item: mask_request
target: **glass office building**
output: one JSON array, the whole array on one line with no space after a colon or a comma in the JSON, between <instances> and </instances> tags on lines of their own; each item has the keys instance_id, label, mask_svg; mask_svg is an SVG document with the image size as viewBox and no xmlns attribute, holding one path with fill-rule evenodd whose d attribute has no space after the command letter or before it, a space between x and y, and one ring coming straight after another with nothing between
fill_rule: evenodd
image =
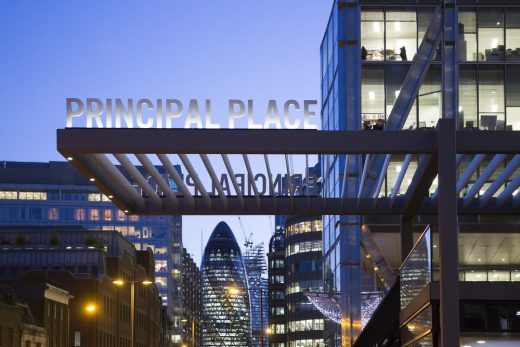
<instances>
[{"instance_id":1,"label":"glass office building","mask_svg":"<svg viewBox=\"0 0 520 347\"><path fill-rule=\"evenodd\" d=\"M326 131L341 130L381 130L385 128L413 60L441 2L424 0L410 1L404 0L396 1L360 0L352 8L360 6L359 39L361 65L359 89L347 95L346 79L350 72L346 59L346 47L353 43L340 36L347 26L346 6L339 1L334 2L320 49L321 56L322 129ZM470 131L497 130L520 131L520 3L513 1L487 1L465 0L456 2L456 36L458 79L458 106L455 112L457 129ZM499 247L493 249L503 255L494 258L471 251L468 245L472 242L486 246L477 232L502 231L487 241L489 248L497 240L512 240L517 232L518 218L503 219L486 217L487 227L481 219L461 218L461 233L468 233L461 237L461 281L476 280L487 281L501 271L508 274L511 282L519 261ZM401 130L432 129L443 115L443 89L442 76L443 58L441 45L435 51L410 111ZM343 216L323 216L323 250L325 289L334 292L340 292L350 285L341 273L340 231L345 231L347 227ZM404 156L395 155L389 163L381 185L375 196L389 197L406 193L418 165L418 155L411 158L401 183L393 190L403 167ZM345 197L344 177L346 157L342 155L323 155L321 159L323 183L322 194L327 197ZM492 159L491 155L483 157L474 173L459 190L461 198L468 192L470 184L476 181ZM361 117L358 124L350 123L346 116L349 100L360 100ZM378 238L389 241L389 237L382 237L384 232L395 232L394 236L398 237L399 227L392 229L389 225L399 226L399 221L388 217L385 222L381 219ZM458 179L462 176L474 158L460 157ZM476 194L481 197L499 173L494 173ZM340 340L338 335L328 337L327 345L340 345ZM360 278L364 281L374 271L362 268ZM438 180L434 180L429 192L431 196L436 194ZM373 291L379 289L377 278L374 273ZM499 167L504 168L512 158L506 157ZM377 223L374 218L365 218L364 223ZM395 270L401 262L389 260ZM421 225L427 224L429 219L420 217ZM368 290L366 282L355 284ZM362 174L359 162L354 170ZM505 188L504 184L493 196L497 195ZM471 338L462 341L470 343Z\"/></svg>"},{"instance_id":2,"label":"glass office building","mask_svg":"<svg viewBox=\"0 0 520 347\"><path fill-rule=\"evenodd\" d=\"M287 347L308 347L323 346L324 317L304 294L305 290L323 291L322 270L322 219L318 216L291 216L286 218L285 225L285 248L286 294L285 298L286 308Z\"/></svg>"},{"instance_id":3,"label":"glass office building","mask_svg":"<svg viewBox=\"0 0 520 347\"><path fill-rule=\"evenodd\" d=\"M204 321L203 326L203 346L207 347L214 346L251 346L251 324L250 303L246 272L241 252L233 233L225 222L220 222L213 231L205 248L201 265L202 299Z\"/></svg>"},{"instance_id":4,"label":"glass office building","mask_svg":"<svg viewBox=\"0 0 520 347\"><path fill-rule=\"evenodd\" d=\"M162 301L171 317L173 329L171 339L176 343L181 343L182 285L182 216L129 216L122 211L67 162L32 163L10 162L2 162L0 166L0 225L22 226L27 225L53 226L66 225L80 225L89 230L116 230L135 245L137 250L153 249L155 261L155 277ZM172 189L176 188L171 183Z\"/></svg>"},{"instance_id":5,"label":"glass office building","mask_svg":"<svg viewBox=\"0 0 520 347\"><path fill-rule=\"evenodd\" d=\"M269 327L270 331L269 342L269 347L286 347L287 335L286 324L285 299L286 283L285 279L286 275L285 270L285 233L284 225L285 217L276 216L275 223L275 231L270 240L268 258L268 278L269 282L268 286L269 298Z\"/></svg>"},{"instance_id":6,"label":"glass office building","mask_svg":"<svg viewBox=\"0 0 520 347\"><path fill-rule=\"evenodd\" d=\"M244 263L247 275L251 308L252 347L262 347L268 345L269 341L269 337L266 331L268 324L268 292L267 271L267 266L265 258L265 253L264 244L261 243L256 245L247 247L243 255Z\"/></svg>"}]
</instances>

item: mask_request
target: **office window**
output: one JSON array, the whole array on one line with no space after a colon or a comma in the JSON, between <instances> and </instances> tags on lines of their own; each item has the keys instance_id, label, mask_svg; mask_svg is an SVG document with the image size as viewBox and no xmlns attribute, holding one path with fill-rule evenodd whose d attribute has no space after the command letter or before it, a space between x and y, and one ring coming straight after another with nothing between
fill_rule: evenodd
<instances>
[{"instance_id":1,"label":"office window","mask_svg":"<svg viewBox=\"0 0 520 347\"><path fill-rule=\"evenodd\" d=\"M46 200L47 198L47 193L45 192L20 192L19 195L19 199L24 200Z\"/></svg>"},{"instance_id":2,"label":"office window","mask_svg":"<svg viewBox=\"0 0 520 347\"><path fill-rule=\"evenodd\" d=\"M459 14L459 19L458 28L459 32L458 39L458 55L459 61L477 61L477 46L476 11L472 9L460 9Z\"/></svg>"},{"instance_id":3,"label":"office window","mask_svg":"<svg viewBox=\"0 0 520 347\"><path fill-rule=\"evenodd\" d=\"M506 50L505 57L506 61L513 61L520 62L520 9L508 8L505 13L506 25Z\"/></svg>"},{"instance_id":4,"label":"office window","mask_svg":"<svg viewBox=\"0 0 520 347\"><path fill-rule=\"evenodd\" d=\"M461 67L459 71L459 107L458 111L459 125L459 129L470 129L478 127L477 114L477 94L476 71L474 68L468 67Z\"/></svg>"},{"instance_id":5,"label":"office window","mask_svg":"<svg viewBox=\"0 0 520 347\"><path fill-rule=\"evenodd\" d=\"M16 191L0 191L0 200L12 200L17 199L18 195Z\"/></svg>"},{"instance_id":6,"label":"office window","mask_svg":"<svg viewBox=\"0 0 520 347\"><path fill-rule=\"evenodd\" d=\"M504 74L502 69L481 69L479 73L479 127L483 130L504 130L505 126L504 97Z\"/></svg>"},{"instance_id":7,"label":"office window","mask_svg":"<svg viewBox=\"0 0 520 347\"><path fill-rule=\"evenodd\" d=\"M386 91L385 89L386 103L386 117L388 118L392 110L394 104L400 92L402 84L408 72L409 66L407 65L392 65L386 67L385 74L385 83ZM414 129L418 127L417 122L417 116L416 103L414 103L406 120L403 129Z\"/></svg>"},{"instance_id":8,"label":"office window","mask_svg":"<svg viewBox=\"0 0 520 347\"><path fill-rule=\"evenodd\" d=\"M76 208L74 215L75 213L75 220L85 220L86 212L85 214L85 209L78 208L77 210Z\"/></svg>"},{"instance_id":9,"label":"office window","mask_svg":"<svg viewBox=\"0 0 520 347\"><path fill-rule=\"evenodd\" d=\"M104 220L107 221L111 221L113 217L112 216L112 210L108 209L105 209L104 212Z\"/></svg>"},{"instance_id":10,"label":"office window","mask_svg":"<svg viewBox=\"0 0 520 347\"><path fill-rule=\"evenodd\" d=\"M420 87L419 92L419 119L418 128L430 128L436 126L438 120L442 115L441 74L440 68L431 66L428 71L423 82Z\"/></svg>"},{"instance_id":11,"label":"office window","mask_svg":"<svg viewBox=\"0 0 520 347\"><path fill-rule=\"evenodd\" d=\"M379 126L384 127L385 113L384 96L385 98L384 89L384 71L382 67L368 66L362 66L362 84L361 88L362 94L362 115L363 129L367 130L379 127Z\"/></svg>"},{"instance_id":12,"label":"office window","mask_svg":"<svg viewBox=\"0 0 520 347\"><path fill-rule=\"evenodd\" d=\"M467 271L465 277L465 281L472 282L470 281L475 281L479 282L483 281L487 281L487 273L486 271L482 271L470 270L472 271Z\"/></svg>"},{"instance_id":13,"label":"office window","mask_svg":"<svg viewBox=\"0 0 520 347\"><path fill-rule=\"evenodd\" d=\"M416 11L387 11L386 16L386 42L385 59L388 60L403 61L412 60L417 51L417 28Z\"/></svg>"},{"instance_id":14,"label":"office window","mask_svg":"<svg viewBox=\"0 0 520 347\"><path fill-rule=\"evenodd\" d=\"M384 60L384 12L381 10L369 10L361 12L361 43L362 47L361 60L380 61Z\"/></svg>"},{"instance_id":15,"label":"office window","mask_svg":"<svg viewBox=\"0 0 520 347\"><path fill-rule=\"evenodd\" d=\"M489 271L488 276L488 281L502 281L502 282L506 281L510 281L510 273L509 271L505 271L493 270L494 271Z\"/></svg>"},{"instance_id":16,"label":"office window","mask_svg":"<svg viewBox=\"0 0 520 347\"><path fill-rule=\"evenodd\" d=\"M506 130L520 130L520 85L518 82L520 79L520 67L516 66L514 67L507 67L506 80L506 111L507 119Z\"/></svg>"},{"instance_id":17,"label":"office window","mask_svg":"<svg viewBox=\"0 0 520 347\"><path fill-rule=\"evenodd\" d=\"M100 219L99 214L99 209L91 209L90 212L90 220L98 220Z\"/></svg>"},{"instance_id":18,"label":"office window","mask_svg":"<svg viewBox=\"0 0 520 347\"><path fill-rule=\"evenodd\" d=\"M59 217L59 212L57 208L49 208L48 211L48 219L51 220L57 220Z\"/></svg>"},{"instance_id":19,"label":"office window","mask_svg":"<svg viewBox=\"0 0 520 347\"><path fill-rule=\"evenodd\" d=\"M504 41L504 17L502 9L498 10L494 9L480 9L478 15L478 51L479 49L478 58L479 61L503 61L505 52Z\"/></svg>"},{"instance_id":20,"label":"office window","mask_svg":"<svg viewBox=\"0 0 520 347\"><path fill-rule=\"evenodd\" d=\"M94 202L98 202L101 201L101 194L97 193L89 193L88 196L88 201Z\"/></svg>"},{"instance_id":21,"label":"office window","mask_svg":"<svg viewBox=\"0 0 520 347\"><path fill-rule=\"evenodd\" d=\"M419 7L417 11L417 21L418 41L417 45L420 45L431 22L432 21L435 9L434 7ZM434 60L440 60L440 48L438 48L436 56L434 54ZM413 57L410 57L409 60L413 60Z\"/></svg>"}]
</instances>

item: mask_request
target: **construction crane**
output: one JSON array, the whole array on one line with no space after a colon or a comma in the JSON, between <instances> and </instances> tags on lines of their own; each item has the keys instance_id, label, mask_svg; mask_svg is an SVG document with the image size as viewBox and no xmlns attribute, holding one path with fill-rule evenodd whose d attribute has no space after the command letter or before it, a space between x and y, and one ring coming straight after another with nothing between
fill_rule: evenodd
<instances>
[{"instance_id":1,"label":"construction crane","mask_svg":"<svg viewBox=\"0 0 520 347\"><path fill-rule=\"evenodd\" d=\"M244 245L246 252L248 249L248 248L252 247L253 243L251 240L253 235L252 231L249 236L249 237L246 236L245 227L244 229L243 223L240 216L237 216L244 238L245 242L244 241Z\"/></svg>"}]
</instances>

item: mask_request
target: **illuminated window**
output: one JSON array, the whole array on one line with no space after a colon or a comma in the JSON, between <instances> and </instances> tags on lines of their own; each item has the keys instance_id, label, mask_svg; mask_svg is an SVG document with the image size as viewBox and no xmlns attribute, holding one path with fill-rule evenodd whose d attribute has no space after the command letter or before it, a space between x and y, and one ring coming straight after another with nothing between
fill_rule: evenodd
<instances>
[{"instance_id":1,"label":"illuminated window","mask_svg":"<svg viewBox=\"0 0 520 347\"><path fill-rule=\"evenodd\" d=\"M85 220L86 214L84 209L83 209L80 208L75 210L75 220Z\"/></svg>"},{"instance_id":2,"label":"illuminated window","mask_svg":"<svg viewBox=\"0 0 520 347\"><path fill-rule=\"evenodd\" d=\"M155 254L166 254L167 252L167 248L165 247L156 247L155 250Z\"/></svg>"},{"instance_id":3,"label":"illuminated window","mask_svg":"<svg viewBox=\"0 0 520 347\"><path fill-rule=\"evenodd\" d=\"M11 200L12 199L17 199L17 192L15 191L0 191L0 200L7 199Z\"/></svg>"},{"instance_id":4,"label":"illuminated window","mask_svg":"<svg viewBox=\"0 0 520 347\"><path fill-rule=\"evenodd\" d=\"M104 220L107 221L111 221L112 219L112 210L108 209L105 209L104 212Z\"/></svg>"},{"instance_id":5,"label":"illuminated window","mask_svg":"<svg viewBox=\"0 0 520 347\"><path fill-rule=\"evenodd\" d=\"M126 216L124 212L120 210L118 210L117 215L117 220L120 221L124 221Z\"/></svg>"},{"instance_id":6,"label":"illuminated window","mask_svg":"<svg viewBox=\"0 0 520 347\"><path fill-rule=\"evenodd\" d=\"M43 192L20 192L19 195L19 199L24 200L46 200L47 198L47 193Z\"/></svg>"},{"instance_id":7,"label":"illuminated window","mask_svg":"<svg viewBox=\"0 0 520 347\"><path fill-rule=\"evenodd\" d=\"M89 193L88 196L88 201L95 202L101 201L101 194L97 193Z\"/></svg>"},{"instance_id":8,"label":"illuminated window","mask_svg":"<svg viewBox=\"0 0 520 347\"><path fill-rule=\"evenodd\" d=\"M50 208L48 211L48 216L49 220L57 220L59 217L58 209L56 208Z\"/></svg>"},{"instance_id":9,"label":"illuminated window","mask_svg":"<svg viewBox=\"0 0 520 347\"><path fill-rule=\"evenodd\" d=\"M157 277L155 278L156 284L159 287L166 287L167 285L167 281L166 277Z\"/></svg>"},{"instance_id":10,"label":"illuminated window","mask_svg":"<svg viewBox=\"0 0 520 347\"><path fill-rule=\"evenodd\" d=\"M156 260L155 263L155 271L157 272L161 272L163 273L167 271L167 264L166 260Z\"/></svg>"},{"instance_id":11,"label":"illuminated window","mask_svg":"<svg viewBox=\"0 0 520 347\"><path fill-rule=\"evenodd\" d=\"M97 209L91 209L90 212L90 220L99 220L99 210Z\"/></svg>"}]
</instances>

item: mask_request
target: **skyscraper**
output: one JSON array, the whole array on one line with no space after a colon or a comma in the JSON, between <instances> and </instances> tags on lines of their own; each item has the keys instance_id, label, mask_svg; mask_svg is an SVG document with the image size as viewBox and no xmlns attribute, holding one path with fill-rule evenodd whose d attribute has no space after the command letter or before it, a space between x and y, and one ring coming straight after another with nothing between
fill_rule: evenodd
<instances>
[{"instance_id":1,"label":"skyscraper","mask_svg":"<svg viewBox=\"0 0 520 347\"><path fill-rule=\"evenodd\" d=\"M265 253L264 244L262 243L249 247L245 251L244 256L244 260L248 281L251 309L252 347L260 347L268 345L268 337L265 333L268 323L268 319L267 314L268 310L267 289L267 281L266 276L267 266L265 258Z\"/></svg>"},{"instance_id":2,"label":"skyscraper","mask_svg":"<svg viewBox=\"0 0 520 347\"><path fill-rule=\"evenodd\" d=\"M183 275L182 279L183 299L183 315L182 319L183 327L183 334L182 341L193 347L200 347L202 344L201 326L202 322L202 296L200 271L192 257L184 247L183 249Z\"/></svg>"},{"instance_id":3,"label":"skyscraper","mask_svg":"<svg viewBox=\"0 0 520 347\"><path fill-rule=\"evenodd\" d=\"M203 255L201 268L203 315L203 346L206 347L251 346L251 327L250 302L245 268L241 252L233 233L225 222L220 222L213 231L208 241Z\"/></svg>"},{"instance_id":4,"label":"skyscraper","mask_svg":"<svg viewBox=\"0 0 520 347\"><path fill-rule=\"evenodd\" d=\"M323 338L324 322L323 316L304 295L304 290L315 290L319 291L323 290L322 271L322 222L320 216L291 216L286 218L285 225L285 264L286 294L285 298L286 308L287 347L307 347L324 346Z\"/></svg>"},{"instance_id":5,"label":"skyscraper","mask_svg":"<svg viewBox=\"0 0 520 347\"><path fill-rule=\"evenodd\" d=\"M276 221L275 232L270 240L268 258L268 273L269 285L268 289L269 295L269 326L270 330L269 343L270 347L286 347L286 324L285 301L285 245L284 218L277 216Z\"/></svg>"}]
</instances>

